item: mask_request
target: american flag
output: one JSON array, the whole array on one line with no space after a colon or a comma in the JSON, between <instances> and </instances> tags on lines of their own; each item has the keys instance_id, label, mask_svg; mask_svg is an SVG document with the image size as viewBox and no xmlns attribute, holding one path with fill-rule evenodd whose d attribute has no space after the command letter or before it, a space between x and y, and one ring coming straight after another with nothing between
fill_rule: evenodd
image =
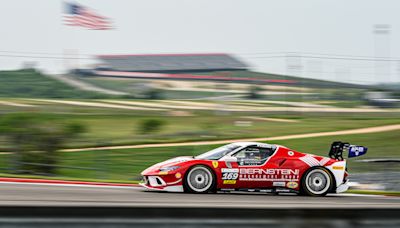
<instances>
[{"instance_id":1,"label":"american flag","mask_svg":"<svg viewBox=\"0 0 400 228\"><path fill-rule=\"evenodd\" d=\"M65 11L64 20L66 25L73 26L79 26L95 30L105 30L112 29L111 21L107 18L99 15L92 10L88 8L81 5L79 5L75 3L65 3Z\"/></svg>"}]
</instances>

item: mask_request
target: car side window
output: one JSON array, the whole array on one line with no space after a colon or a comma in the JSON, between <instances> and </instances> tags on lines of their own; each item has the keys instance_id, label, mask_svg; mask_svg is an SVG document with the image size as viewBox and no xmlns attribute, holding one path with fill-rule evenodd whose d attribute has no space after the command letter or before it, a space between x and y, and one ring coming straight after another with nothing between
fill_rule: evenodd
<instances>
[{"instance_id":1,"label":"car side window","mask_svg":"<svg viewBox=\"0 0 400 228\"><path fill-rule=\"evenodd\" d=\"M272 155L273 151L271 148L266 148L254 146L250 146L241 150L234 155L233 156L237 158L237 161L239 165L260 165L264 164L267 159Z\"/></svg>"}]
</instances>

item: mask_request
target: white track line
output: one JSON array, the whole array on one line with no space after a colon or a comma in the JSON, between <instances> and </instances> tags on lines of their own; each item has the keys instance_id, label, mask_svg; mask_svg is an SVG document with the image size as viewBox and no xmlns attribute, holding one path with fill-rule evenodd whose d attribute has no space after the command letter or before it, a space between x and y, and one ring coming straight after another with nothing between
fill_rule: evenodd
<instances>
[{"instance_id":1,"label":"white track line","mask_svg":"<svg viewBox=\"0 0 400 228\"><path fill-rule=\"evenodd\" d=\"M300 122L297 120L290 119L274 118L270 118L254 116L244 116L240 118L244 118L254 120L266 121L277 122L284 122L291 123Z\"/></svg>"},{"instance_id":2,"label":"white track line","mask_svg":"<svg viewBox=\"0 0 400 228\"><path fill-rule=\"evenodd\" d=\"M36 105L25 104L21 103L17 103L8 101L0 101L0 105L14 106L17 107L33 107Z\"/></svg>"},{"instance_id":3,"label":"white track line","mask_svg":"<svg viewBox=\"0 0 400 228\"><path fill-rule=\"evenodd\" d=\"M130 106L117 104L111 104L100 102L77 101L69 100L62 100L42 99L30 99L30 100L46 102L63 104L81 106L91 107L108 108L126 109L131 110L138 110L161 111L165 111L165 109L157 108L150 108L134 106Z\"/></svg>"}]
</instances>

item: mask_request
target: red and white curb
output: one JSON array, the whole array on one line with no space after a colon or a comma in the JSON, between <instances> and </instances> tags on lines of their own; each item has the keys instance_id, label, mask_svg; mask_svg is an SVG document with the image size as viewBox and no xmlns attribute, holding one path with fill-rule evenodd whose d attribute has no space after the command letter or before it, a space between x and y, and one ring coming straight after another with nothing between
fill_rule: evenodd
<instances>
[{"instance_id":1,"label":"red and white curb","mask_svg":"<svg viewBox=\"0 0 400 228\"><path fill-rule=\"evenodd\" d=\"M133 187L137 188L138 187L142 187L138 184L117 183L101 182L95 182L79 181L57 180L41 179L19 178L0 177L0 185L1 183L22 184L34 184L49 185L76 186L97 187L122 187L126 188Z\"/></svg>"}]
</instances>

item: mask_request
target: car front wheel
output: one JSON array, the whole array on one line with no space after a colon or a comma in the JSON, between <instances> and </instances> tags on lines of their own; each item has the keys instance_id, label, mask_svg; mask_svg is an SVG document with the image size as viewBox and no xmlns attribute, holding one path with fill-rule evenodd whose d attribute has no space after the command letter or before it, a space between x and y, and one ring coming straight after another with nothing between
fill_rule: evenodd
<instances>
[{"instance_id":1,"label":"car front wheel","mask_svg":"<svg viewBox=\"0 0 400 228\"><path fill-rule=\"evenodd\" d=\"M197 193L206 193L211 191L214 187L214 183L215 179L211 169L207 167L202 165L197 165L199 166L195 166L190 169L185 177L184 182L184 187L186 192Z\"/></svg>"}]
</instances>

